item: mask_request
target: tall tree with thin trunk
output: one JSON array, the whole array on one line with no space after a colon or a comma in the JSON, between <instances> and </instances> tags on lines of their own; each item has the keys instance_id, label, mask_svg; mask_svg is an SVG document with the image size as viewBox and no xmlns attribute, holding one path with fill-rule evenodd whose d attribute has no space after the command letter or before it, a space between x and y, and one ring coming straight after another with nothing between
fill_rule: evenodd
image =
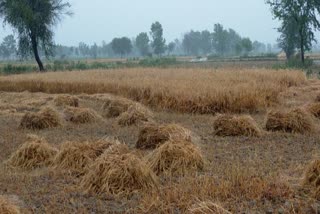
<instances>
[{"instance_id":1,"label":"tall tree with thin trunk","mask_svg":"<svg viewBox=\"0 0 320 214\"><path fill-rule=\"evenodd\" d=\"M39 49L43 50L47 58L52 55L54 46L53 37L54 36L53 27L60 22L63 15L71 15L69 9L71 5L63 0L0 0L0 16L5 20L3 21L13 27L18 33L19 54L24 57L32 54L37 62L40 72L45 70L39 54Z\"/></svg>"},{"instance_id":2,"label":"tall tree with thin trunk","mask_svg":"<svg viewBox=\"0 0 320 214\"><path fill-rule=\"evenodd\" d=\"M303 65L305 61L305 51L311 50L312 46L312 42L316 41L314 33L315 31L320 29L320 24L318 20L318 17L320 13L320 0L267 0L266 2L270 5L273 14L275 18L280 20L283 26L287 26L293 20L295 21L296 27L298 33L298 37L296 42L297 46L300 50L301 58ZM285 33L286 28L282 28L283 30L281 33Z\"/></svg>"}]
</instances>

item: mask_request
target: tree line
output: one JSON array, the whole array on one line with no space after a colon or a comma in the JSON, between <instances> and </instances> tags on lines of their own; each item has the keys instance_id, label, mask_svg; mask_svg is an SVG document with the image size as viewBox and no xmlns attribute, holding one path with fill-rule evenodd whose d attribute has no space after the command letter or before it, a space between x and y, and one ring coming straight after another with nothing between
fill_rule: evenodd
<instances>
[{"instance_id":1,"label":"tree line","mask_svg":"<svg viewBox=\"0 0 320 214\"><path fill-rule=\"evenodd\" d=\"M62 57L66 57L74 55L83 56L89 56L95 58L101 55L114 55L123 56L131 54L145 56L162 56L165 54L181 54L196 55L200 54L205 55L211 54L219 56L242 55L247 55L253 52L266 52L271 51L271 47L258 42L253 42L248 38L240 36L237 32L232 29L226 29L220 24L215 24L212 32L205 30L200 32L192 30L184 35L181 41L177 39L167 44L163 36L163 30L162 25L158 22L153 23L149 33L145 32L140 33L136 38L132 39L125 37L113 39L109 44L104 43L100 47L96 44L90 46L84 43L80 43L78 47L67 47L59 45L55 45L53 40L54 34L53 27L62 20L63 17L72 15L70 9L71 5L67 1L61 0L0 0L0 16L5 24L9 25L15 30L17 37L17 42L12 35L5 38L0 47L0 55L4 58L10 58L17 55L28 58L32 56L38 64L40 72L45 70L42 61L42 55L48 58L58 53ZM270 5L273 16L281 21L281 25L278 29L281 35L278 41L280 46L285 52L289 60L298 49L302 64L305 62L305 52L311 50L312 46L316 41L314 32L320 29L320 24L318 20L320 12L320 0L266 0L266 3Z\"/></svg>"}]
</instances>

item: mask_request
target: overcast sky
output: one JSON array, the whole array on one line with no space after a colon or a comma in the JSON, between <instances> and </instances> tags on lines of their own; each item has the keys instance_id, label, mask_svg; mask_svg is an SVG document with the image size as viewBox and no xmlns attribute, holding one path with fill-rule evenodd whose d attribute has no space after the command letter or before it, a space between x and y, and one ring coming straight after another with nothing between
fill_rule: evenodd
<instances>
[{"instance_id":1,"label":"overcast sky","mask_svg":"<svg viewBox=\"0 0 320 214\"><path fill-rule=\"evenodd\" d=\"M212 31L214 23L221 23L227 28L233 28L243 36L248 36L253 40L257 40L267 43L274 43L278 35L275 29L278 25L277 21L273 20L269 8L264 2L264 0L195 0L89 0L70 0L74 15L71 17L66 17L61 24L56 27L55 41L60 44L69 45L76 45L82 41L91 44L96 41L99 45L104 40L109 43L114 37L126 36L131 38L142 32L148 32L153 21L158 21L163 25L165 38L170 41L176 38L181 38L184 33L192 29L197 30L207 29ZM6 35L10 34L13 31L8 27L4 28L0 25L0 41Z\"/></svg>"}]
</instances>

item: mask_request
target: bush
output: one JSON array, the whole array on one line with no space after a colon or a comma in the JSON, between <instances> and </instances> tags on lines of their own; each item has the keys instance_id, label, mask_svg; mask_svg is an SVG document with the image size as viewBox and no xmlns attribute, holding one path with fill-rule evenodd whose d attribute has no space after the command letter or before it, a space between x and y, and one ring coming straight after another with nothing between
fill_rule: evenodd
<instances>
[{"instance_id":1,"label":"bush","mask_svg":"<svg viewBox=\"0 0 320 214\"><path fill-rule=\"evenodd\" d=\"M139 65L145 67L164 67L170 65L174 65L178 63L176 58L172 57L167 57L169 58L146 58L139 61Z\"/></svg>"}]
</instances>

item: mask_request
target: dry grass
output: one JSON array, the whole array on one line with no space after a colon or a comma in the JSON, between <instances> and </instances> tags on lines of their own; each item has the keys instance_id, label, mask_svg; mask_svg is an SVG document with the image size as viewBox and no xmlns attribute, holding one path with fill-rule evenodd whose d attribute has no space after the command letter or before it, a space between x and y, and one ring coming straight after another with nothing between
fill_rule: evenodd
<instances>
[{"instance_id":1,"label":"dry grass","mask_svg":"<svg viewBox=\"0 0 320 214\"><path fill-rule=\"evenodd\" d=\"M137 125L142 124L148 122L152 122L153 115L151 111L145 107L140 104L133 104L135 105L131 105L126 112L122 113L117 119L117 123L121 126L126 126Z\"/></svg>"},{"instance_id":2,"label":"dry grass","mask_svg":"<svg viewBox=\"0 0 320 214\"><path fill-rule=\"evenodd\" d=\"M64 115L66 120L71 122L74 123L78 124L91 123L96 121L99 117L97 113L93 110L88 108L83 108L67 107L64 111Z\"/></svg>"},{"instance_id":3,"label":"dry grass","mask_svg":"<svg viewBox=\"0 0 320 214\"><path fill-rule=\"evenodd\" d=\"M318 200L320 200L320 160L314 160L307 168L304 178L304 185L308 186L311 190L312 195Z\"/></svg>"},{"instance_id":4,"label":"dry grass","mask_svg":"<svg viewBox=\"0 0 320 214\"><path fill-rule=\"evenodd\" d=\"M30 170L47 166L49 166L54 158L58 151L57 149L53 147L49 144L42 138L38 137L39 136L30 135L25 143L18 148L18 150L14 152L6 163L10 167L22 169L26 170Z\"/></svg>"},{"instance_id":5,"label":"dry grass","mask_svg":"<svg viewBox=\"0 0 320 214\"><path fill-rule=\"evenodd\" d=\"M138 68L134 69L120 69L108 71L88 71L64 72L62 76L60 73L52 72L41 74L37 73L31 74L0 77L0 90L21 92L27 90L31 92L60 93L86 93L90 94L101 93L109 93L126 97L143 103L149 106L164 109L171 109L179 112L198 113L203 113L230 112L234 113L247 112L255 112L273 104L278 102L279 93L292 86L298 86L306 83L306 76L300 71L257 69L236 69L232 68L226 69L221 68L216 70L199 68L195 69L149 69ZM33 84L36 80L37 84Z\"/></svg>"},{"instance_id":6,"label":"dry grass","mask_svg":"<svg viewBox=\"0 0 320 214\"><path fill-rule=\"evenodd\" d=\"M115 140L107 139L106 140L102 140L95 142L66 142L61 145L60 151L55 158L53 162L55 168L61 169L69 172L73 174L80 175L84 173L88 169L85 169L111 146L115 145L120 143Z\"/></svg>"},{"instance_id":7,"label":"dry grass","mask_svg":"<svg viewBox=\"0 0 320 214\"><path fill-rule=\"evenodd\" d=\"M214 203L210 201L200 201L192 206L188 211L189 214L230 214L232 213L226 210L220 205L216 203Z\"/></svg>"},{"instance_id":8,"label":"dry grass","mask_svg":"<svg viewBox=\"0 0 320 214\"><path fill-rule=\"evenodd\" d=\"M79 107L79 99L77 97L68 95L61 95L57 96L54 100L55 105L58 106L66 106Z\"/></svg>"},{"instance_id":9,"label":"dry grass","mask_svg":"<svg viewBox=\"0 0 320 214\"><path fill-rule=\"evenodd\" d=\"M287 112L277 111L270 111L267 116L266 129L269 131L280 131L292 133L296 133L305 134L314 131L314 123L312 119L310 114L303 109L301 108L297 108Z\"/></svg>"},{"instance_id":10,"label":"dry grass","mask_svg":"<svg viewBox=\"0 0 320 214\"><path fill-rule=\"evenodd\" d=\"M130 154L117 155L115 154L111 155L107 153L100 157L90 166L90 170L83 178L81 182L81 187L85 192L99 194L109 194L121 196L127 196L137 191L144 191L153 189L157 187L158 183L157 178L144 162L134 155Z\"/></svg>"},{"instance_id":11,"label":"dry grass","mask_svg":"<svg viewBox=\"0 0 320 214\"><path fill-rule=\"evenodd\" d=\"M161 125L150 123L151 124L146 124L141 128L139 133L138 140L136 143L136 148L141 149L153 149L164 143L169 140L176 141L191 141L191 131L186 129L179 125L175 124L169 124Z\"/></svg>"},{"instance_id":12,"label":"dry grass","mask_svg":"<svg viewBox=\"0 0 320 214\"><path fill-rule=\"evenodd\" d=\"M315 100L316 102L320 102L320 94L318 94Z\"/></svg>"},{"instance_id":13,"label":"dry grass","mask_svg":"<svg viewBox=\"0 0 320 214\"><path fill-rule=\"evenodd\" d=\"M309 105L307 108L310 113L316 117L320 119L320 102L316 103L314 103Z\"/></svg>"},{"instance_id":14,"label":"dry grass","mask_svg":"<svg viewBox=\"0 0 320 214\"><path fill-rule=\"evenodd\" d=\"M167 175L181 175L183 176L189 173L203 170L205 162L200 150L195 145L190 142L186 141L169 141L160 146L149 155L148 159L148 163L151 169L158 175L163 173Z\"/></svg>"},{"instance_id":15,"label":"dry grass","mask_svg":"<svg viewBox=\"0 0 320 214\"><path fill-rule=\"evenodd\" d=\"M11 201L6 198L2 196L0 196L0 213L3 214L18 214L22 213L20 212L20 208L12 203Z\"/></svg>"},{"instance_id":16,"label":"dry grass","mask_svg":"<svg viewBox=\"0 0 320 214\"><path fill-rule=\"evenodd\" d=\"M118 98L119 99L113 99L105 101L105 102L102 108L103 114L104 117L111 118L117 117L128 110L130 106L134 104L131 100Z\"/></svg>"},{"instance_id":17,"label":"dry grass","mask_svg":"<svg viewBox=\"0 0 320 214\"><path fill-rule=\"evenodd\" d=\"M61 121L59 113L52 109L52 108L47 107L45 108L39 112L35 113L29 113L29 112L24 115L20 123L20 128L33 129L33 130L38 129L43 129L52 128L56 127L61 126Z\"/></svg>"},{"instance_id":18,"label":"dry grass","mask_svg":"<svg viewBox=\"0 0 320 214\"><path fill-rule=\"evenodd\" d=\"M220 136L254 136L256 137L261 136L261 130L251 116L242 116L222 115L218 115L213 124L214 129L215 131L215 135Z\"/></svg>"}]
</instances>

